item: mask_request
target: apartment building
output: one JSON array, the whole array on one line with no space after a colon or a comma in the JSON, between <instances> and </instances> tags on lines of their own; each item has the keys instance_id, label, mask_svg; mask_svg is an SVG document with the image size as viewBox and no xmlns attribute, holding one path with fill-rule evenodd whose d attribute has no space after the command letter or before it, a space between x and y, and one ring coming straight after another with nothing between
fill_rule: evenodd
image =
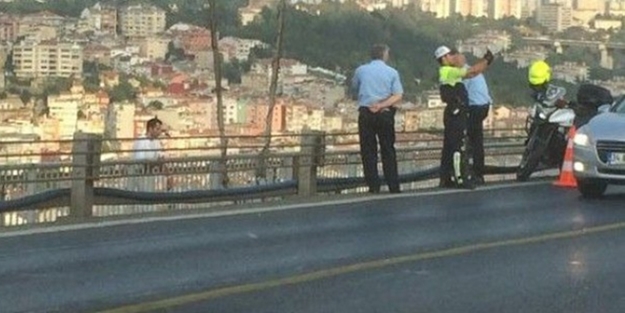
<instances>
[{"instance_id":1,"label":"apartment building","mask_svg":"<svg viewBox=\"0 0 625 313\"><path fill-rule=\"evenodd\" d=\"M157 36L151 36L141 40L138 45L139 47L139 56L146 58L150 60L164 60L166 55L168 51L168 46L171 41L171 39L167 37Z\"/></svg>"},{"instance_id":2,"label":"apartment building","mask_svg":"<svg viewBox=\"0 0 625 313\"><path fill-rule=\"evenodd\" d=\"M469 16L480 17L485 16L486 10L485 12L484 0L452 0L452 4L453 8L452 9L454 13L459 14L463 16Z\"/></svg>"},{"instance_id":3,"label":"apartment building","mask_svg":"<svg viewBox=\"0 0 625 313\"><path fill-rule=\"evenodd\" d=\"M293 104L286 107L286 130L290 132L300 132L304 130L322 130L324 125L324 116L325 114L323 109L315 107L311 104L307 103L301 104Z\"/></svg>"},{"instance_id":4,"label":"apartment building","mask_svg":"<svg viewBox=\"0 0 625 313\"><path fill-rule=\"evenodd\" d=\"M523 2L520 0L488 0L488 17L495 19L501 19L505 17L512 17L521 18L523 10Z\"/></svg>"},{"instance_id":5,"label":"apartment building","mask_svg":"<svg viewBox=\"0 0 625 313\"><path fill-rule=\"evenodd\" d=\"M202 27L183 23L179 23L172 26L167 30L167 34L176 39L187 54L195 55L200 52L210 50L212 41L210 30Z\"/></svg>"},{"instance_id":6,"label":"apartment building","mask_svg":"<svg viewBox=\"0 0 625 313\"><path fill-rule=\"evenodd\" d=\"M8 56L8 46L6 46L0 43L0 72L4 72L4 66Z\"/></svg>"},{"instance_id":7,"label":"apartment building","mask_svg":"<svg viewBox=\"0 0 625 313\"><path fill-rule=\"evenodd\" d=\"M224 55L225 59L229 60L235 58L240 61L247 61L249 57L252 50L256 47L263 47L264 45L262 41L256 40L244 39L233 37L225 37L219 40L219 46L221 51Z\"/></svg>"},{"instance_id":8,"label":"apartment building","mask_svg":"<svg viewBox=\"0 0 625 313\"><path fill-rule=\"evenodd\" d=\"M19 77L31 78L50 77L79 77L82 75L83 63L83 48L75 44L52 40L39 42L25 41L14 47L13 52L13 61L16 75Z\"/></svg>"},{"instance_id":9,"label":"apartment building","mask_svg":"<svg viewBox=\"0 0 625 313\"><path fill-rule=\"evenodd\" d=\"M58 133L59 139L63 140L72 139L74 134L77 130L78 112L82 104L82 95L77 93L63 93L59 95L49 96L48 99L49 116L59 122L59 128Z\"/></svg>"},{"instance_id":10,"label":"apartment building","mask_svg":"<svg viewBox=\"0 0 625 313\"><path fill-rule=\"evenodd\" d=\"M446 18L450 16L452 11L451 4L451 0L422 0L420 4L421 10L425 12L429 12L433 14L438 18Z\"/></svg>"},{"instance_id":11,"label":"apartment building","mask_svg":"<svg viewBox=\"0 0 625 313\"><path fill-rule=\"evenodd\" d=\"M82 24L88 29L94 30L103 33L116 35L118 22L117 16L118 16L116 8L112 6L102 5L100 3L96 3L92 8L88 8L83 11L80 16Z\"/></svg>"},{"instance_id":12,"label":"apartment building","mask_svg":"<svg viewBox=\"0 0 625 313\"><path fill-rule=\"evenodd\" d=\"M257 16L259 16L262 11L263 10L259 8L247 7L243 7L245 8L240 8L238 11L242 26L246 26L251 23L255 20Z\"/></svg>"},{"instance_id":13,"label":"apartment building","mask_svg":"<svg viewBox=\"0 0 625 313\"><path fill-rule=\"evenodd\" d=\"M547 4L541 6L537 13L537 22L544 26L551 32L559 32L564 30L572 26L573 21L572 14L572 8L561 4Z\"/></svg>"},{"instance_id":14,"label":"apartment building","mask_svg":"<svg viewBox=\"0 0 625 313\"><path fill-rule=\"evenodd\" d=\"M0 41L15 41L18 35L19 29L19 21L15 18L11 16L7 15L0 15Z\"/></svg>"},{"instance_id":15,"label":"apartment building","mask_svg":"<svg viewBox=\"0 0 625 313\"><path fill-rule=\"evenodd\" d=\"M166 11L156 6L142 5L136 5L124 7L119 14L119 26L122 34L127 37L145 37L155 35L164 32L166 28Z\"/></svg>"},{"instance_id":16,"label":"apartment building","mask_svg":"<svg viewBox=\"0 0 625 313\"><path fill-rule=\"evenodd\" d=\"M60 30L68 20L64 17L49 11L41 11L36 13L25 15L20 18L19 25L19 35L24 35L24 32L33 27L41 25L49 26L54 27Z\"/></svg>"},{"instance_id":17,"label":"apartment building","mask_svg":"<svg viewBox=\"0 0 625 313\"><path fill-rule=\"evenodd\" d=\"M265 128L269 108L269 104L264 102L256 103L246 106L246 114L247 124L254 128L261 129ZM271 121L272 127L272 132L276 133L283 132L286 128L286 121L287 119L286 114L287 106L282 100L278 100L274 108Z\"/></svg>"},{"instance_id":18,"label":"apartment building","mask_svg":"<svg viewBox=\"0 0 625 313\"><path fill-rule=\"evenodd\" d=\"M0 42L0 91L1 91L5 88L6 84L6 79L5 75L4 66L8 57L8 46L4 45Z\"/></svg>"},{"instance_id":19,"label":"apartment building","mask_svg":"<svg viewBox=\"0 0 625 313\"><path fill-rule=\"evenodd\" d=\"M409 5L411 1L409 0L387 0L387 3L391 3L389 4L393 7L400 8Z\"/></svg>"},{"instance_id":20,"label":"apartment building","mask_svg":"<svg viewBox=\"0 0 625 313\"><path fill-rule=\"evenodd\" d=\"M611 16L625 16L625 2L619 0L619 1L615 0L611 0L607 3L606 8L607 14Z\"/></svg>"},{"instance_id":21,"label":"apartment building","mask_svg":"<svg viewBox=\"0 0 625 313\"><path fill-rule=\"evenodd\" d=\"M525 17L534 16L536 11L542 2L541 0L526 0L522 5Z\"/></svg>"},{"instance_id":22,"label":"apartment building","mask_svg":"<svg viewBox=\"0 0 625 313\"><path fill-rule=\"evenodd\" d=\"M44 25L31 25L29 28L23 27L21 31L20 36L24 36L25 40L35 41L35 42L52 40L58 38L59 35L58 28L56 27Z\"/></svg>"},{"instance_id":23,"label":"apartment building","mask_svg":"<svg viewBox=\"0 0 625 313\"><path fill-rule=\"evenodd\" d=\"M129 139L137 137L138 134L141 134L141 129L137 130L135 123L136 111L136 107L134 103L125 102L121 103L113 103L113 109L115 113L115 119L114 123L115 133L115 138L122 139ZM127 144L122 148L126 148L128 151L132 146L132 141L127 141L131 144ZM145 128L144 123L142 128Z\"/></svg>"},{"instance_id":24,"label":"apartment building","mask_svg":"<svg viewBox=\"0 0 625 313\"><path fill-rule=\"evenodd\" d=\"M603 13L605 11L606 5L606 1L600 0L575 0L573 3L573 8L576 10L590 10L595 11L599 13Z\"/></svg>"},{"instance_id":25,"label":"apartment building","mask_svg":"<svg viewBox=\"0 0 625 313\"><path fill-rule=\"evenodd\" d=\"M246 122L247 116L246 117L247 111L247 103L236 98L232 97L226 97L223 99L224 111L224 120L226 125L233 124L241 124Z\"/></svg>"},{"instance_id":26,"label":"apartment building","mask_svg":"<svg viewBox=\"0 0 625 313\"><path fill-rule=\"evenodd\" d=\"M618 19L608 19L596 18L593 23L595 29L601 29L608 30L612 29L614 30L618 30L622 28L623 24L622 20Z\"/></svg>"},{"instance_id":27,"label":"apartment building","mask_svg":"<svg viewBox=\"0 0 625 313\"><path fill-rule=\"evenodd\" d=\"M100 63L111 67L111 49L105 46L98 43L90 43L84 47L83 52L83 57L85 61L94 62Z\"/></svg>"}]
</instances>

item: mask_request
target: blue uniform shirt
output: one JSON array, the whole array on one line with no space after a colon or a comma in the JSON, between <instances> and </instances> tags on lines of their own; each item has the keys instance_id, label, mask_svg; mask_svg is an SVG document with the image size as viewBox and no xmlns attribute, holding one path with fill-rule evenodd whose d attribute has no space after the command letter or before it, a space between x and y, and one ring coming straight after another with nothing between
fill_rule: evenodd
<instances>
[{"instance_id":1,"label":"blue uniform shirt","mask_svg":"<svg viewBox=\"0 0 625 313\"><path fill-rule=\"evenodd\" d=\"M480 74L472 78L466 79L465 78L464 83L465 87L468 93L469 101L469 105L474 106L488 105L492 103L492 99L489 92L488 86L485 79L484 75Z\"/></svg>"},{"instance_id":2,"label":"blue uniform shirt","mask_svg":"<svg viewBox=\"0 0 625 313\"><path fill-rule=\"evenodd\" d=\"M403 94L403 89L398 72L381 60L374 60L369 63L358 67L354 74L352 81L352 91L357 98L359 107L368 107L376 103L384 100L388 98L392 95Z\"/></svg>"}]
</instances>

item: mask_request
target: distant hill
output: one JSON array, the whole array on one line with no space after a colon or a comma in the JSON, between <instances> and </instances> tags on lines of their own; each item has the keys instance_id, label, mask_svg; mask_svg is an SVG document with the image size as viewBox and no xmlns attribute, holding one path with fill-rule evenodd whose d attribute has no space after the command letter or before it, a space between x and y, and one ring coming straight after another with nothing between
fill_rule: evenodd
<instances>
[{"instance_id":1,"label":"distant hill","mask_svg":"<svg viewBox=\"0 0 625 313\"><path fill-rule=\"evenodd\" d=\"M435 88L437 84L438 66L433 56L433 51L442 44L454 46L458 40L465 39L488 29L506 30L516 38L520 37L514 28L525 23L512 19L496 21L484 19L439 19L410 7L406 9L394 9L371 13L364 11L353 5L328 3L307 11L292 8L288 11L285 38L285 53L287 57L296 58L312 66L318 66L339 71L349 77L355 68L368 60L368 50L374 43L387 43L391 48L391 65L399 69L408 99L414 100L426 90ZM526 77L526 69L517 69L515 64L506 64L500 58L492 66L486 76L496 102L500 104L519 105L527 105L530 100ZM276 34L276 12L266 8L256 22L235 32L239 36L258 39L273 44Z\"/></svg>"},{"instance_id":2,"label":"distant hill","mask_svg":"<svg viewBox=\"0 0 625 313\"><path fill-rule=\"evenodd\" d=\"M433 49L443 44L454 46L458 40L465 39L489 29L507 30L515 38L520 37L515 27L521 25L534 27L523 21L508 19L496 21L485 19L464 18L437 19L410 6L404 9L393 9L369 13L350 3L342 4L326 1L322 5L300 10L291 7L287 13L287 30L285 36L286 56L298 59L312 66L318 66L338 71L349 77L355 68L368 60L368 48L375 43L388 43L391 47L392 65L400 71L408 99L417 99L423 91L436 87L438 65L433 58ZM47 10L66 16L78 17L82 11L98 2L120 6L137 3L150 3L168 10L167 26L182 22L207 27L209 23L206 0L55 0L42 3L35 0L21 0L8 3L0 1L0 11L12 14L24 14ZM273 9L265 8L257 21L245 27L240 27L237 9L255 0L220 0L219 21L220 33L224 36L238 36L273 43L276 35L277 15ZM514 64L506 64L498 59L486 75L496 102L502 104L525 105L529 102L525 70L518 70ZM604 71L592 71L608 78L612 73ZM589 59L581 50L575 59ZM558 57L557 61L564 61L567 57ZM171 10L173 4L178 10ZM272 2L276 0L259 0Z\"/></svg>"}]
</instances>

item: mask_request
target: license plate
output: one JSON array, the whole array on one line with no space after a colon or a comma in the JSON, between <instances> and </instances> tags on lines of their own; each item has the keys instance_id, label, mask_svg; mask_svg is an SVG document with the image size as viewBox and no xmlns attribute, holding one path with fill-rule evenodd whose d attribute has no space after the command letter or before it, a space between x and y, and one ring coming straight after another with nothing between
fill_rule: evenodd
<instances>
[{"instance_id":1,"label":"license plate","mask_svg":"<svg viewBox=\"0 0 625 313\"><path fill-rule=\"evenodd\" d=\"M608 161L609 159L609 164L614 165L621 165L625 164L625 153L611 153L609 156Z\"/></svg>"}]
</instances>

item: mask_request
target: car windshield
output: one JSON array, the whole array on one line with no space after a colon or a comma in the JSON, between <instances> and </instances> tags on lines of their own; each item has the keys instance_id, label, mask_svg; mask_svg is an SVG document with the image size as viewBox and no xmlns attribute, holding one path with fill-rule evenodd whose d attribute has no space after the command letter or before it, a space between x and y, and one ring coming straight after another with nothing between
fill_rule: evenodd
<instances>
[{"instance_id":1,"label":"car windshield","mask_svg":"<svg viewBox=\"0 0 625 313\"><path fill-rule=\"evenodd\" d=\"M611 111L616 113L625 114L625 97L621 97L621 99L613 106Z\"/></svg>"}]
</instances>

